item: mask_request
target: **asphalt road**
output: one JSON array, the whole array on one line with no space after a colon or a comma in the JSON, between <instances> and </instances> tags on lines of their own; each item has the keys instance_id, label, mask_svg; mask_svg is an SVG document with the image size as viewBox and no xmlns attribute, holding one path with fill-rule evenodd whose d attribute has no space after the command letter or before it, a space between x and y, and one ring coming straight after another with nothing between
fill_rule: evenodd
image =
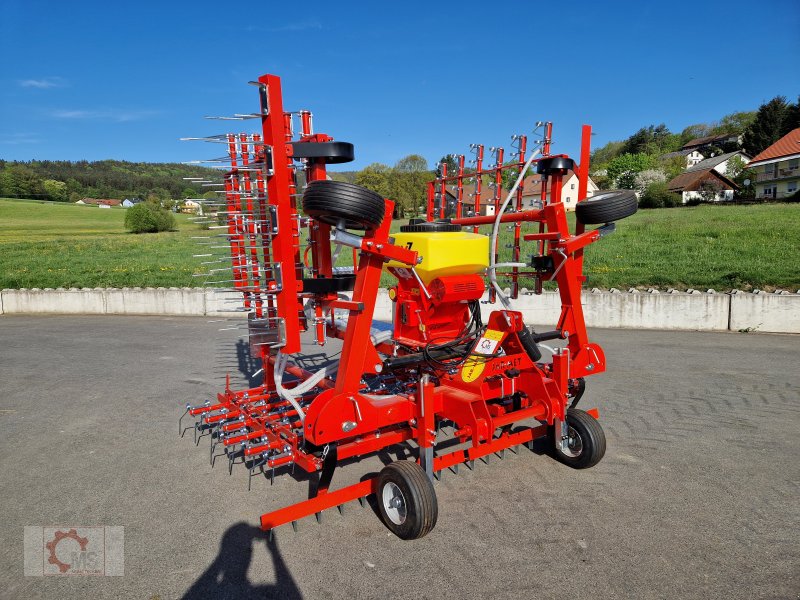
<instances>
[{"instance_id":1,"label":"asphalt road","mask_svg":"<svg viewBox=\"0 0 800 600\"><path fill-rule=\"evenodd\" d=\"M177 418L186 402L200 403L220 390L227 369L241 386L249 363L236 347L236 331L218 331L229 323L185 318L81 317L0 317L0 535L0 597L9 598L657 598L800 598L800 443L800 337L779 335L598 330L591 333L607 352L609 371L589 379L583 407L598 406L609 443L605 459L593 469L577 472L526 448L456 476L449 473L436 486L440 509L437 528L423 540L406 543L389 534L369 506L347 505L344 515L327 511L320 526L312 518L301 522L298 534L284 526L269 543L255 526L260 514L305 497L308 486L287 476L270 483L256 479L248 494L246 471L209 466L207 439L196 449L190 439L177 436ZM24 577L23 572L23 526L56 525L125 526L125 571L122 577ZM381 466L372 459L336 475L333 486Z\"/></svg>"}]
</instances>

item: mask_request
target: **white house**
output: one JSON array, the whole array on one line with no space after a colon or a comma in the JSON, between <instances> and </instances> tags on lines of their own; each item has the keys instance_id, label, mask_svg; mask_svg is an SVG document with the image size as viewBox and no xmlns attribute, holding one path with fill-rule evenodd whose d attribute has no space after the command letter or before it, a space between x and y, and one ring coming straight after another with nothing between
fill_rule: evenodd
<instances>
[{"instance_id":1,"label":"white house","mask_svg":"<svg viewBox=\"0 0 800 600\"><path fill-rule=\"evenodd\" d=\"M711 168L702 170L692 169L682 173L667 183L669 191L681 194L684 205L691 200L699 200L719 202L733 200L737 185L726 177L715 170Z\"/></svg>"},{"instance_id":2,"label":"white house","mask_svg":"<svg viewBox=\"0 0 800 600\"><path fill-rule=\"evenodd\" d=\"M522 183L523 188L522 199L524 208L529 209L533 207L539 207L541 202L541 175L533 175L525 178ZM561 199L566 211L574 211L578 193L578 176L570 169L562 178ZM495 214L494 201L495 195L494 188L485 183L482 186L480 204L480 214L483 216ZM462 215L466 216L474 209L475 199L475 183L463 185ZM587 190L587 198L595 194L600 189L589 176ZM448 204L455 206L456 191L448 188ZM501 204L505 200L508 190L502 190L500 197ZM546 197L549 202L551 197L549 189Z\"/></svg>"},{"instance_id":3,"label":"white house","mask_svg":"<svg viewBox=\"0 0 800 600\"><path fill-rule=\"evenodd\" d=\"M693 167L704 160L704 155L700 153L697 149L684 149L682 150L668 153L659 157L663 160L668 160L677 157L682 157L684 158L687 169Z\"/></svg>"},{"instance_id":4,"label":"white house","mask_svg":"<svg viewBox=\"0 0 800 600\"><path fill-rule=\"evenodd\" d=\"M197 214L203 216L203 211L202 204L196 200L190 199L185 199L181 207L181 212L186 213L192 213Z\"/></svg>"},{"instance_id":5,"label":"white house","mask_svg":"<svg viewBox=\"0 0 800 600\"><path fill-rule=\"evenodd\" d=\"M800 127L793 130L753 158L748 167L756 170L756 197L762 199L775 199L788 197L794 195L800 187Z\"/></svg>"},{"instance_id":6,"label":"white house","mask_svg":"<svg viewBox=\"0 0 800 600\"><path fill-rule=\"evenodd\" d=\"M745 164L752 158L747 154L741 151L736 151L709 157L686 170L702 170L713 169L723 175L728 175L728 166L731 160L736 156L740 157Z\"/></svg>"}]
</instances>

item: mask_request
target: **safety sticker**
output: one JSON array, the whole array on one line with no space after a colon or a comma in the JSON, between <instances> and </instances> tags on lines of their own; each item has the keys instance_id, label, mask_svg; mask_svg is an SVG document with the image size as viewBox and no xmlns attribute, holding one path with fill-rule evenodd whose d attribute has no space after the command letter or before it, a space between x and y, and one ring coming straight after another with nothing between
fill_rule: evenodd
<instances>
[{"instance_id":1,"label":"safety sticker","mask_svg":"<svg viewBox=\"0 0 800 600\"><path fill-rule=\"evenodd\" d=\"M494 354L496 349L503 337L503 333L495 330L487 330L484 334L478 341L473 351L474 353L486 355L490 355Z\"/></svg>"}]
</instances>

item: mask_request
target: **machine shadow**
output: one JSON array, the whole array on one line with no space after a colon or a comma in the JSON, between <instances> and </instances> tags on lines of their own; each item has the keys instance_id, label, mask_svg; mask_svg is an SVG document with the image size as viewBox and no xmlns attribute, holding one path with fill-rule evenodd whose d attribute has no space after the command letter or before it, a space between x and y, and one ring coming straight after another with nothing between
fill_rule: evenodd
<instances>
[{"instance_id":1,"label":"machine shadow","mask_svg":"<svg viewBox=\"0 0 800 600\"><path fill-rule=\"evenodd\" d=\"M244 522L240 522L230 527L222 537L218 555L201 576L197 579L183 596L183 600L192 600L226 598L234 598L238 600L253 599L273 599L302 600L302 595L281 555L274 537L270 541L267 534L260 529ZM275 584L255 585L250 582L247 575L254 551L260 551L262 544L271 555L273 564Z\"/></svg>"},{"instance_id":2,"label":"machine shadow","mask_svg":"<svg viewBox=\"0 0 800 600\"><path fill-rule=\"evenodd\" d=\"M249 342L243 338L236 341L236 354L239 372L246 378L250 388L256 387L261 385L263 381L263 372L260 371L262 365L259 358L251 354Z\"/></svg>"},{"instance_id":3,"label":"machine shadow","mask_svg":"<svg viewBox=\"0 0 800 600\"><path fill-rule=\"evenodd\" d=\"M253 388L262 385L263 379L262 363L260 357L252 355L250 345L246 339L239 339L236 343L236 357L238 370L247 381L248 387ZM300 367L312 373L324 367L332 365L336 362L336 357L330 357L324 352L310 353L294 357L294 362ZM335 376L335 368L328 376ZM287 375L287 382L295 378Z\"/></svg>"}]
</instances>

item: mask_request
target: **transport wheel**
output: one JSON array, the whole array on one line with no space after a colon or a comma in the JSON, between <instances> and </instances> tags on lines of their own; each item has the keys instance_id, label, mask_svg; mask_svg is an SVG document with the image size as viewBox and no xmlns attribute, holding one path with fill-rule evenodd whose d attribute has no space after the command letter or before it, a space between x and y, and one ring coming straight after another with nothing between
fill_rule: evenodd
<instances>
[{"instance_id":1,"label":"transport wheel","mask_svg":"<svg viewBox=\"0 0 800 600\"><path fill-rule=\"evenodd\" d=\"M603 458L606 448L606 439L603 431L598 421L584 411L576 408L569 408L567 414L568 436L568 447L565 452L555 446L555 433L552 425L549 429L548 441L556 459L572 468L579 469L589 468L595 465Z\"/></svg>"},{"instance_id":2,"label":"transport wheel","mask_svg":"<svg viewBox=\"0 0 800 600\"><path fill-rule=\"evenodd\" d=\"M401 539L409 540L422 538L432 530L438 518L438 505L433 485L422 468L415 462L402 460L391 463L382 469L378 477L378 486L376 497L381 517L388 528Z\"/></svg>"},{"instance_id":3,"label":"transport wheel","mask_svg":"<svg viewBox=\"0 0 800 600\"><path fill-rule=\"evenodd\" d=\"M354 149L353 144L345 142L294 142L290 144L292 148L292 155L295 159L300 158L323 159L326 164L339 164L354 161Z\"/></svg>"},{"instance_id":4,"label":"transport wheel","mask_svg":"<svg viewBox=\"0 0 800 600\"><path fill-rule=\"evenodd\" d=\"M545 158L538 161L536 170L538 174L544 174L548 175L554 172L565 172L574 168L574 162L572 159L563 157L552 157L550 158Z\"/></svg>"},{"instance_id":5,"label":"transport wheel","mask_svg":"<svg viewBox=\"0 0 800 600\"><path fill-rule=\"evenodd\" d=\"M400 232L406 233L417 232L460 232L463 228L459 225L453 224L448 220L444 220L428 222L422 219L411 219L407 225L402 225L400 228Z\"/></svg>"},{"instance_id":6,"label":"transport wheel","mask_svg":"<svg viewBox=\"0 0 800 600\"><path fill-rule=\"evenodd\" d=\"M638 202L634 190L612 190L596 194L584 201L577 203L575 210L577 220L585 224L601 224L616 221L634 214L638 208Z\"/></svg>"},{"instance_id":7,"label":"transport wheel","mask_svg":"<svg viewBox=\"0 0 800 600\"><path fill-rule=\"evenodd\" d=\"M360 186L344 182L328 180L317 180L308 184L303 196L303 209L307 215L317 220L335 227L341 221L345 221L345 227L351 229L368 230L376 228L381 224L384 214L384 200L379 194Z\"/></svg>"}]
</instances>

